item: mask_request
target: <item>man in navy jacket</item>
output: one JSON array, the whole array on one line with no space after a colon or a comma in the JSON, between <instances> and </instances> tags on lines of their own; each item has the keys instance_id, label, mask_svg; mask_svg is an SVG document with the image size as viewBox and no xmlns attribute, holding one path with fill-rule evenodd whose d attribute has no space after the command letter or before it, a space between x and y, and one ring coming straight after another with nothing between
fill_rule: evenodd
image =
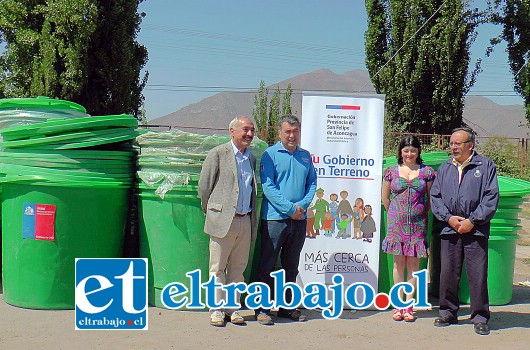
<instances>
[{"instance_id":1,"label":"man in navy jacket","mask_svg":"<svg viewBox=\"0 0 530 350\"><path fill-rule=\"evenodd\" d=\"M473 131L468 128L457 128L453 132L449 141L453 158L441 165L431 189L431 209L436 218L444 223L441 233L441 261L439 311L439 317L435 319L434 324L438 328L458 323L457 315L459 308L458 287L461 276L463 262L465 260L471 300L471 321L477 334L484 335L489 334L488 322L490 317L487 283L488 249L488 240L490 232L490 222L497 209L499 198L499 190L495 164L489 159L476 153L474 149L475 140Z\"/></svg>"}]
</instances>

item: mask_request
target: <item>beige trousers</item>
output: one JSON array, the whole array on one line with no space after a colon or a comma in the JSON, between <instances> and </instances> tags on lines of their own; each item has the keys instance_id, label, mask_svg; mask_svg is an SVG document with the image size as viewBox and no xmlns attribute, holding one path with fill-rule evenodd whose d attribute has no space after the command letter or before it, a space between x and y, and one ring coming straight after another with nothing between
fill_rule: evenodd
<instances>
[{"instance_id":1,"label":"beige trousers","mask_svg":"<svg viewBox=\"0 0 530 350\"><path fill-rule=\"evenodd\" d=\"M210 252L209 271L209 276L216 276L217 283L224 284L236 283L244 281L243 273L245 270L249 259L249 255L251 239L251 224L250 215L242 217L234 217L230 228L226 236L222 238L210 236L210 241L209 248ZM224 291L220 289L216 289L216 301L219 302L225 298ZM240 293L237 294L236 300L240 300Z\"/></svg>"}]
</instances>

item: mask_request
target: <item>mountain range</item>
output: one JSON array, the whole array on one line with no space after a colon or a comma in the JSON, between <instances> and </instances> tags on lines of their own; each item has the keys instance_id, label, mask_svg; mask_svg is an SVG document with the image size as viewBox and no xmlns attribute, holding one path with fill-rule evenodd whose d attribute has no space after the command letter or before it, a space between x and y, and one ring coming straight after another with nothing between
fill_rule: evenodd
<instances>
[{"instance_id":1,"label":"mountain range","mask_svg":"<svg viewBox=\"0 0 530 350\"><path fill-rule=\"evenodd\" d=\"M148 124L155 125L165 125L187 130L197 128L218 129L226 131L229 121L239 115L251 116L254 105L254 101L257 91L248 91L244 92L221 92L189 105L162 117L151 120ZM268 86L270 98L278 85L283 92L290 82L293 90L291 102L293 114L301 116L302 92L316 93L321 92L326 95L349 95L353 96L375 94L375 90L371 82L367 71L361 70L353 70L341 74L337 74L327 69L320 69L315 71L299 75ZM477 132L479 137L499 135L507 137L522 138L528 137L530 129L527 129L523 105L500 105L485 97L479 96L467 96L464 111L464 121ZM211 130L205 133L219 133L219 130Z\"/></svg>"}]
</instances>

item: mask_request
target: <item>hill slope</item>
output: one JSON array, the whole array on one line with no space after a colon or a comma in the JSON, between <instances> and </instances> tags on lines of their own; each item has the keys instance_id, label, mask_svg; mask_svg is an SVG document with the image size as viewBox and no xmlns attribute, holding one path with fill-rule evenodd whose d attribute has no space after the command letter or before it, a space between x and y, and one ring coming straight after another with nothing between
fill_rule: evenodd
<instances>
[{"instance_id":1,"label":"hill slope","mask_svg":"<svg viewBox=\"0 0 530 350\"><path fill-rule=\"evenodd\" d=\"M256 91L251 92L221 92L162 117L150 121L150 124L163 125L196 127L226 129L229 121L237 115L245 115L250 116L252 113ZM290 82L292 87L297 92L293 93L291 101L294 114L301 115L302 91L316 92L321 91L326 94L368 94L375 93L367 72L362 70L352 70L339 75L327 69L321 69L316 71L299 75L269 86L269 98L278 85L284 90ZM487 136L500 135L508 137L527 137L530 131L526 126L524 115L524 109L522 105L500 105L484 97L478 96L467 96L464 112L464 120L475 129L479 136Z\"/></svg>"}]
</instances>

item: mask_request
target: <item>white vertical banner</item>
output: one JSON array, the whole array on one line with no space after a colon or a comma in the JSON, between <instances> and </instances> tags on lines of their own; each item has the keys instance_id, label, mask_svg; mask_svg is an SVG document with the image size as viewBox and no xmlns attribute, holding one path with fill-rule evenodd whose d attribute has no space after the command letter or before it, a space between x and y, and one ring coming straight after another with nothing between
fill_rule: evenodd
<instances>
[{"instance_id":1,"label":"white vertical banner","mask_svg":"<svg viewBox=\"0 0 530 350\"><path fill-rule=\"evenodd\" d=\"M381 190L383 153L384 111L384 102L380 96L370 98L304 95L302 102L302 123L301 146L312 154L313 161L318 178L316 195L307 212L308 220L305 243L300 258L298 283L303 286L309 283L318 282L332 286L334 274L343 275L345 288L351 284L361 282L370 284L377 293L378 287L379 257L380 251Z\"/></svg>"}]
</instances>

